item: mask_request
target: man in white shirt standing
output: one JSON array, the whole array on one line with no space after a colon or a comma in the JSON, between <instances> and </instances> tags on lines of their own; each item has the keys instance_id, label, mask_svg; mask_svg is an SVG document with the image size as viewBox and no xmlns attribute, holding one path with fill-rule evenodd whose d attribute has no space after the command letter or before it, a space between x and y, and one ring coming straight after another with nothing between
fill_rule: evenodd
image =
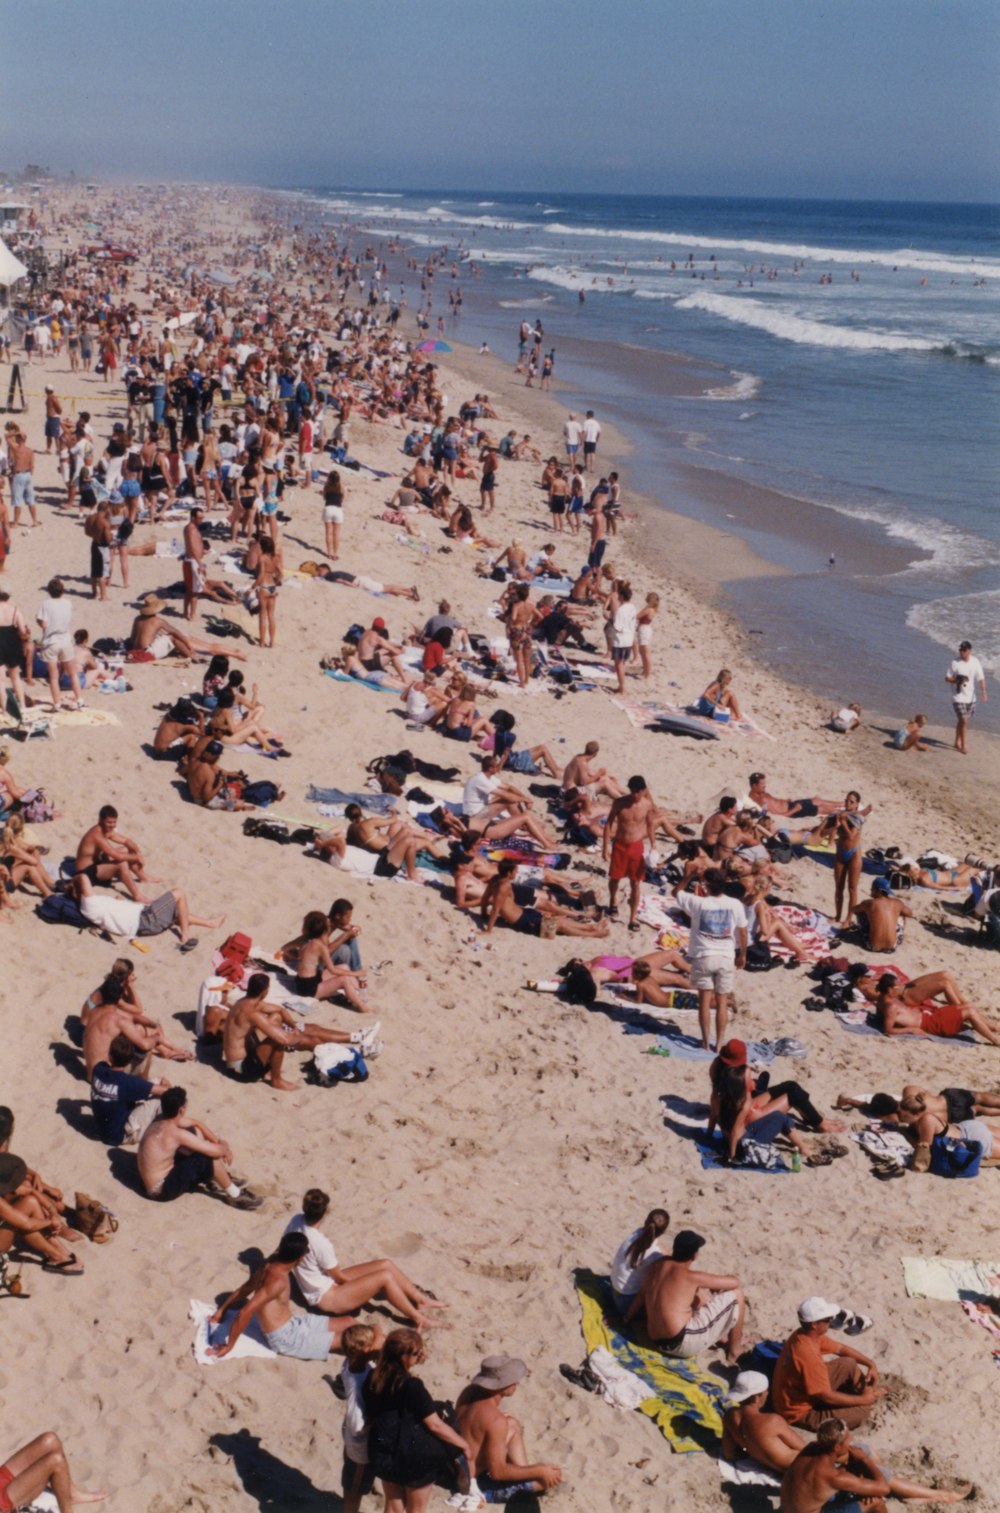
<instances>
[{"instance_id":1,"label":"man in white shirt standing","mask_svg":"<svg viewBox=\"0 0 1000 1513\"><path fill-rule=\"evenodd\" d=\"M571 411L564 425L564 434L566 453L571 467L574 463L578 452L583 426Z\"/></svg>"},{"instance_id":2,"label":"man in white shirt standing","mask_svg":"<svg viewBox=\"0 0 1000 1513\"><path fill-rule=\"evenodd\" d=\"M593 410L588 410L583 426L584 454L584 470L589 473L593 470L594 460L601 431L601 426L595 418Z\"/></svg>"},{"instance_id":3,"label":"man in white shirt standing","mask_svg":"<svg viewBox=\"0 0 1000 1513\"><path fill-rule=\"evenodd\" d=\"M691 964L691 984L699 993L699 1021L704 1049L710 1049L710 1015L714 1003L716 1018L716 1045L720 1046L725 1042L729 1002L735 981L735 970L745 967L748 933L747 913L742 902L725 895L726 878L718 868L711 868L703 875L709 896L701 897L678 888L674 890L678 905L689 917L691 926L688 953Z\"/></svg>"},{"instance_id":4,"label":"man in white shirt standing","mask_svg":"<svg viewBox=\"0 0 1000 1513\"><path fill-rule=\"evenodd\" d=\"M615 613L612 624L612 658L618 682L618 692L624 696L625 690L625 667L632 655L636 635L637 619L637 611L632 601L632 591L630 586L623 584L619 590L619 606Z\"/></svg>"},{"instance_id":5,"label":"man in white shirt standing","mask_svg":"<svg viewBox=\"0 0 1000 1513\"><path fill-rule=\"evenodd\" d=\"M974 715L976 702L976 685L978 684L984 704L988 699L984 671L978 658L972 655L972 643L965 639L960 645L958 658L952 661L946 674L946 681L954 687L953 708L956 718L954 749L967 755L967 745L966 741L968 722Z\"/></svg>"}]
</instances>

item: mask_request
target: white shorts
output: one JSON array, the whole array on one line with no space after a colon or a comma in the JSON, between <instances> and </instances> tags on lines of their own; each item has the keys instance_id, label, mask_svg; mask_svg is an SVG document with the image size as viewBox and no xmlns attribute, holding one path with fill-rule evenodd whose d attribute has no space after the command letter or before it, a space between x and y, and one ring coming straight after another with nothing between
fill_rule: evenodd
<instances>
[{"instance_id":1,"label":"white shorts","mask_svg":"<svg viewBox=\"0 0 1000 1513\"><path fill-rule=\"evenodd\" d=\"M731 993L735 985L735 962L732 956L695 956L691 961L691 984L694 989L701 991L714 991L720 993Z\"/></svg>"},{"instance_id":2,"label":"white shorts","mask_svg":"<svg viewBox=\"0 0 1000 1513\"><path fill-rule=\"evenodd\" d=\"M384 585L378 581L359 574L356 580L358 587L373 594L382 594L384 590Z\"/></svg>"},{"instance_id":3,"label":"white shorts","mask_svg":"<svg viewBox=\"0 0 1000 1513\"><path fill-rule=\"evenodd\" d=\"M691 1316L680 1342L672 1349L663 1353L679 1358L689 1359L718 1343L730 1333L738 1313L739 1299L734 1292L724 1291L712 1294L708 1301Z\"/></svg>"},{"instance_id":4,"label":"white shorts","mask_svg":"<svg viewBox=\"0 0 1000 1513\"><path fill-rule=\"evenodd\" d=\"M653 635L652 626L648 624L643 624L638 627L637 638L639 646L647 647L651 644Z\"/></svg>"},{"instance_id":5,"label":"white shorts","mask_svg":"<svg viewBox=\"0 0 1000 1513\"><path fill-rule=\"evenodd\" d=\"M74 655L74 649L71 637L65 634L53 637L43 646L42 651L43 660L48 664L56 663L60 665L65 665L73 661Z\"/></svg>"},{"instance_id":6,"label":"white shorts","mask_svg":"<svg viewBox=\"0 0 1000 1513\"><path fill-rule=\"evenodd\" d=\"M343 506L329 505L324 505L323 510L323 519L324 523L342 523L344 518Z\"/></svg>"},{"instance_id":7,"label":"white shorts","mask_svg":"<svg viewBox=\"0 0 1000 1513\"><path fill-rule=\"evenodd\" d=\"M174 644L170 636L162 632L156 635L148 648L151 655L156 659L163 659L170 655L174 648Z\"/></svg>"}]
</instances>

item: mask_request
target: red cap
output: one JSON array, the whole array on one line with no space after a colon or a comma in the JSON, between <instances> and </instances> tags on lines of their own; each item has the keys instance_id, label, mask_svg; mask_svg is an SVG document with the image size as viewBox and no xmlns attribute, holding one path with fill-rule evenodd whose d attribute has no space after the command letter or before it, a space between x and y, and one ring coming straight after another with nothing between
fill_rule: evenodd
<instances>
[{"instance_id":1,"label":"red cap","mask_svg":"<svg viewBox=\"0 0 1000 1513\"><path fill-rule=\"evenodd\" d=\"M386 623L384 619L380 617L373 619L372 628L377 629L386 629Z\"/></svg>"},{"instance_id":2,"label":"red cap","mask_svg":"<svg viewBox=\"0 0 1000 1513\"><path fill-rule=\"evenodd\" d=\"M747 1048L744 1041L737 1039L731 1039L724 1044L718 1052L719 1058L725 1065L736 1067L747 1065Z\"/></svg>"}]
</instances>

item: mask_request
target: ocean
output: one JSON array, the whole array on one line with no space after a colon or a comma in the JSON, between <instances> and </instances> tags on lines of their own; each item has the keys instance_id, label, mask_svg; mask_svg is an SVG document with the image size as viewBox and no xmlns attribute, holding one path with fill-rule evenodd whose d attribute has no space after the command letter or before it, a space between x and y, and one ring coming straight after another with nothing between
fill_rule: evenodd
<instances>
[{"instance_id":1,"label":"ocean","mask_svg":"<svg viewBox=\"0 0 1000 1513\"><path fill-rule=\"evenodd\" d=\"M514 360L519 321L541 319L559 376L581 390L566 405L590 407L625 431L635 447L627 465L630 482L668 507L739 535L785 574L726 583L724 601L756 633L763 658L837 704L852 698L899 721L921 708L938 724L950 718L944 670L957 641L967 637L994 681L1000 666L1000 206L460 192L310 190L325 219L353 223L353 245L402 240L420 260L445 246L458 263L457 280L440 270L433 285L433 315L444 314L448 334ZM1000 731L1000 695L977 715L978 726ZM421 303L418 274L405 274L410 307ZM462 289L462 314L449 313L448 289Z\"/></svg>"}]
</instances>

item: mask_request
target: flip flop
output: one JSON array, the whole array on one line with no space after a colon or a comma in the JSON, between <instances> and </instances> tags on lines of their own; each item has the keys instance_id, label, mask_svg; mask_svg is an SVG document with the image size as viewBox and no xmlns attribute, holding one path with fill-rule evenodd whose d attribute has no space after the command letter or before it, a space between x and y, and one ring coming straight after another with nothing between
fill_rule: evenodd
<instances>
[{"instance_id":1,"label":"flip flop","mask_svg":"<svg viewBox=\"0 0 1000 1513\"><path fill-rule=\"evenodd\" d=\"M192 938L179 945L179 950L180 954L187 954L196 949L198 942L196 938Z\"/></svg>"},{"instance_id":2,"label":"flip flop","mask_svg":"<svg viewBox=\"0 0 1000 1513\"><path fill-rule=\"evenodd\" d=\"M42 1270L66 1276L80 1276L84 1275L84 1269L78 1262L75 1253L70 1252L69 1256L61 1262L55 1262L48 1259L42 1261Z\"/></svg>"},{"instance_id":3,"label":"flip flop","mask_svg":"<svg viewBox=\"0 0 1000 1513\"><path fill-rule=\"evenodd\" d=\"M807 1157L804 1164L809 1168L828 1166L832 1164L833 1157L828 1151L820 1151Z\"/></svg>"}]
</instances>

